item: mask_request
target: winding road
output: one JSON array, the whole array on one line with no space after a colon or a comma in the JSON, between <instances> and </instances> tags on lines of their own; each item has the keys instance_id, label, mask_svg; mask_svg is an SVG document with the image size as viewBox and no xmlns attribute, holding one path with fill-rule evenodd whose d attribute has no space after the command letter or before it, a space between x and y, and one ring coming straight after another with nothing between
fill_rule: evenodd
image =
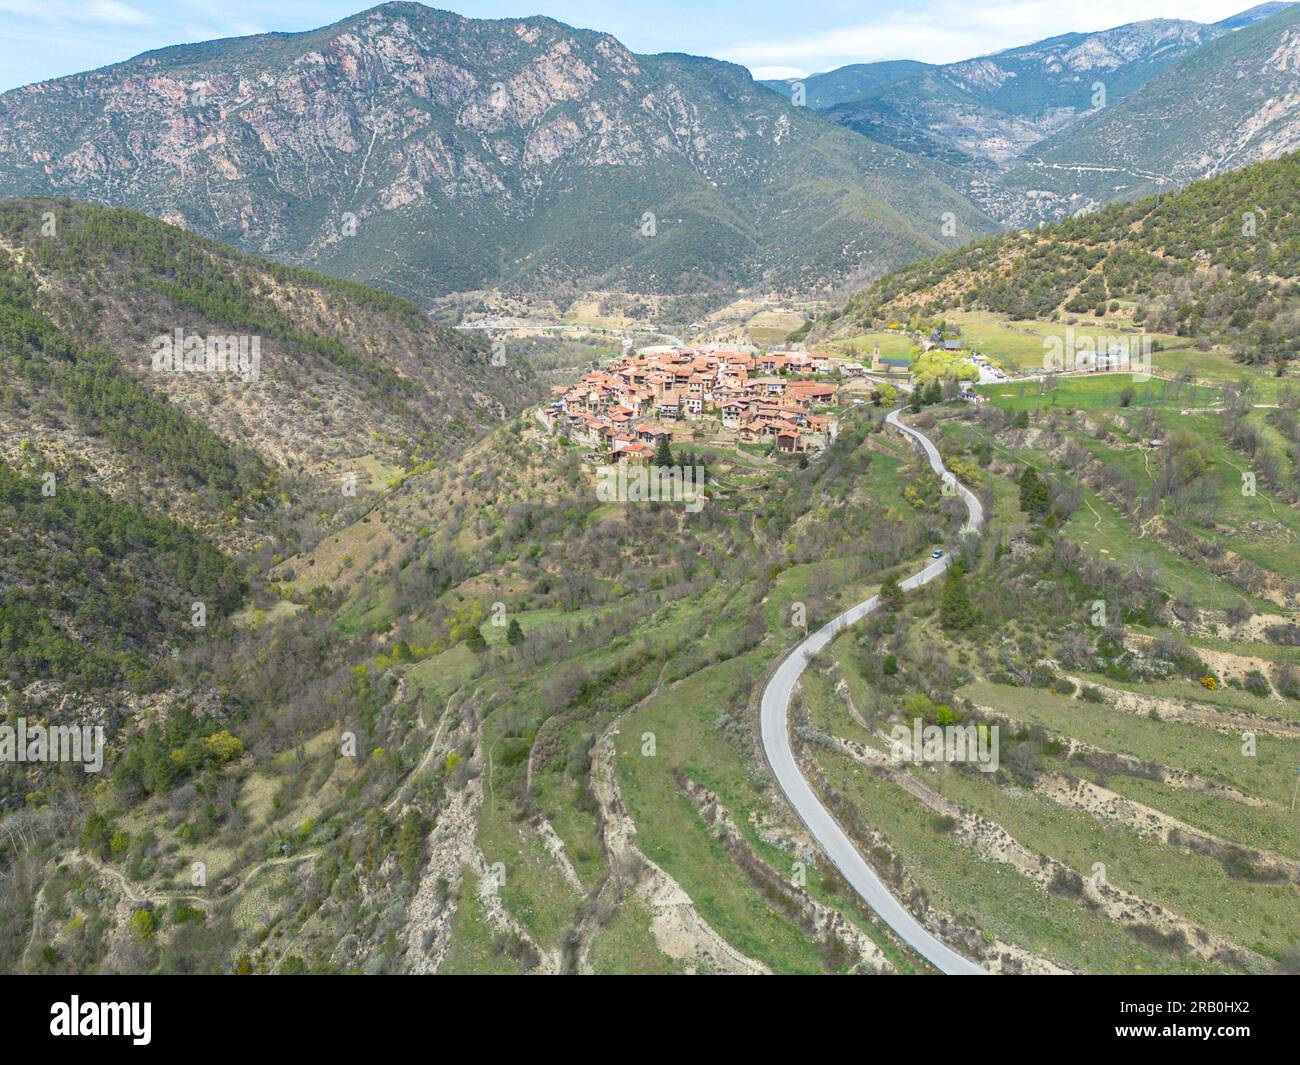
<instances>
[{"instance_id":1,"label":"winding road","mask_svg":"<svg viewBox=\"0 0 1300 1065\"><path fill-rule=\"evenodd\" d=\"M936 938L892 895L806 781L798 767L789 739L788 714L791 695L810 658L828 646L837 633L877 609L878 596L873 596L842 613L799 643L776 670L763 692L760 711L762 747L770 767L784 795L812 837L861 898L905 942L946 975L987 975L986 971ZM946 469L935 445L923 434L903 424L896 409L885 420L921 445L933 470L958 492L969 510L966 529L979 530L984 524L984 513L979 499ZM945 571L951 560L947 554L900 583L905 590L930 582Z\"/></svg>"}]
</instances>

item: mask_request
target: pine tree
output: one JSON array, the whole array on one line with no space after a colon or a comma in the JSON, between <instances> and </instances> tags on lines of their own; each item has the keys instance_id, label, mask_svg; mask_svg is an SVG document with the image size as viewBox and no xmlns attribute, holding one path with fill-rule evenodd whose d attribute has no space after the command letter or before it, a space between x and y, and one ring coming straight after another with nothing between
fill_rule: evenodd
<instances>
[{"instance_id":1,"label":"pine tree","mask_svg":"<svg viewBox=\"0 0 1300 1065\"><path fill-rule=\"evenodd\" d=\"M904 600L904 592L896 574L891 573L886 576L881 585L879 592L880 601L889 611L896 611L902 607Z\"/></svg>"},{"instance_id":2,"label":"pine tree","mask_svg":"<svg viewBox=\"0 0 1300 1065\"><path fill-rule=\"evenodd\" d=\"M515 646L522 642L524 638L523 630L516 619L512 618L507 628L506 638L509 645Z\"/></svg>"},{"instance_id":3,"label":"pine tree","mask_svg":"<svg viewBox=\"0 0 1300 1065\"><path fill-rule=\"evenodd\" d=\"M942 627L949 630L962 630L970 628L975 620L974 610L965 586L964 575L960 567L954 566L949 568L942 596L940 611L940 619Z\"/></svg>"},{"instance_id":4,"label":"pine tree","mask_svg":"<svg viewBox=\"0 0 1300 1065\"><path fill-rule=\"evenodd\" d=\"M1030 504L1035 491L1038 478L1036 470L1032 467L1027 467L1023 472L1019 480L1019 509L1023 512L1029 512Z\"/></svg>"},{"instance_id":5,"label":"pine tree","mask_svg":"<svg viewBox=\"0 0 1300 1065\"><path fill-rule=\"evenodd\" d=\"M466 626L464 642L471 651L478 653L486 649L487 643L477 623Z\"/></svg>"},{"instance_id":6,"label":"pine tree","mask_svg":"<svg viewBox=\"0 0 1300 1065\"><path fill-rule=\"evenodd\" d=\"M1019 480L1020 496L1020 509L1036 519L1041 519L1051 507L1051 495L1049 487L1033 467L1027 467Z\"/></svg>"},{"instance_id":7,"label":"pine tree","mask_svg":"<svg viewBox=\"0 0 1300 1065\"><path fill-rule=\"evenodd\" d=\"M656 467L671 467L673 463L669 439L667 435L658 436L653 462Z\"/></svg>"},{"instance_id":8,"label":"pine tree","mask_svg":"<svg viewBox=\"0 0 1300 1065\"><path fill-rule=\"evenodd\" d=\"M1047 514L1052 505L1051 491L1046 481L1040 478L1031 503L1031 513L1040 518Z\"/></svg>"}]
</instances>

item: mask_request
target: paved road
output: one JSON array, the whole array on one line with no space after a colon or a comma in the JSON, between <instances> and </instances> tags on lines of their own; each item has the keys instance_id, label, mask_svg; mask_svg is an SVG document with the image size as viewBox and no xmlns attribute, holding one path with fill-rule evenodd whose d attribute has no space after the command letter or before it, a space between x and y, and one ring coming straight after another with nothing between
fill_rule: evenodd
<instances>
[{"instance_id":1,"label":"paved road","mask_svg":"<svg viewBox=\"0 0 1300 1065\"><path fill-rule=\"evenodd\" d=\"M945 974L985 975L987 971L938 940L893 896L811 788L797 766L789 740L788 709L793 688L806 666L807 658L825 648L837 633L876 609L877 595L847 610L801 642L779 666L763 693L761 705L761 736L764 753L778 783L797 815L834 865L873 911L903 940ZM922 434L902 423L896 410L887 416L887 422L921 444L933 469L957 489L969 509L968 528L979 529L985 519L980 501L945 469L936 447ZM904 589L916 588L942 574L951 560L947 554L900 583Z\"/></svg>"}]
</instances>

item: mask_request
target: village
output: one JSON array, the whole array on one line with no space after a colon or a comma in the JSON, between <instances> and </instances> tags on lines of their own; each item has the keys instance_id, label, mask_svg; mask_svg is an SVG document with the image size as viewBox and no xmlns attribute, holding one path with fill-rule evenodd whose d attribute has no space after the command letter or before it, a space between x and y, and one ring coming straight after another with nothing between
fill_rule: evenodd
<instances>
[{"instance_id":1,"label":"village","mask_svg":"<svg viewBox=\"0 0 1300 1065\"><path fill-rule=\"evenodd\" d=\"M791 455L822 451L838 432L837 411L849 393L857 403L871 397L875 388L865 375L892 369L822 353L730 350L707 347L647 347L627 355L604 368L585 373L577 384L553 388L554 399L540 414L551 431L589 447L610 461L651 462L661 438L670 442L684 430L693 436L710 435L716 443L765 446L777 453Z\"/></svg>"},{"instance_id":2,"label":"village","mask_svg":"<svg viewBox=\"0 0 1300 1065\"><path fill-rule=\"evenodd\" d=\"M913 345L908 355L893 344L884 355L879 341L873 349L846 353L763 349L743 343L647 346L632 350L605 366L591 368L576 384L554 386L551 401L537 415L551 433L591 450L591 461L652 463L660 445L690 440L743 450L755 455L808 455L823 451L835 438L844 406L893 398L890 381L909 387L951 385L951 398L977 404L987 401L979 386L1035 377L1031 372L1010 374L957 331L944 328L908 330L893 322L879 336L907 337ZM1048 337L1044 345L1050 352L1037 376L1134 370L1150 366L1149 340L1138 337L1139 358L1129 357L1127 338L1102 338L1102 345L1067 328L1064 338Z\"/></svg>"}]
</instances>

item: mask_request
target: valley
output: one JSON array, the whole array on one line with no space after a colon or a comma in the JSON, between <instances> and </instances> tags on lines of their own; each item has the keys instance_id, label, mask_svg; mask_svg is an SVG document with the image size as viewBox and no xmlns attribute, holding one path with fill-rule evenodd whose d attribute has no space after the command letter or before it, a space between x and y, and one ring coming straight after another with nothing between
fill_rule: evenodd
<instances>
[{"instance_id":1,"label":"valley","mask_svg":"<svg viewBox=\"0 0 1300 1065\"><path fill-rule=\"evenodd\" d=\"M1300 965L1300 242L1294 41L1300 7L1268 4L1214 24L1167 18L1052 38L959 62L867 61L799 79L762 79L721 59L635 52L610 35L544 18L475 19L399 1L314 29L175 45L110 66L0 93L0 971L23 975L1066 975L1294 975ZM16 745L35 722L103 735L103 765Z\"/></svg>"}]
</instances>

